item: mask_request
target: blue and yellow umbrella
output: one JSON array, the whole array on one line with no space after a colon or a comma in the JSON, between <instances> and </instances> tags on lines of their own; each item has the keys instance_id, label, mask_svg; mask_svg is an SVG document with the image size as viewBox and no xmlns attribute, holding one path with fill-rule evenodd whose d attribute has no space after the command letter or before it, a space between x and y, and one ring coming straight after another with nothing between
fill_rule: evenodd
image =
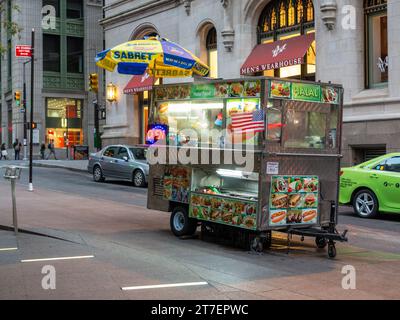
<instances>
[{"instance_id":1,"label":"blue and yellow umbrella","mask_svg":"<svg viewBox=\"0 0 400 320\"><path fill-rule=\"evenodd\" d=\"M174 43L164 38L152 37L147 39L130 41L122 44L110 49L98 53L96 57L96 64L100 67L113 72L117 66L117 71L122 74L141 75L147 71L150 75L159 78L184 77L188 77L194 74L201 76L207 76L209 72L209 67L189 51Z\"/></svg>"}]
</instances>

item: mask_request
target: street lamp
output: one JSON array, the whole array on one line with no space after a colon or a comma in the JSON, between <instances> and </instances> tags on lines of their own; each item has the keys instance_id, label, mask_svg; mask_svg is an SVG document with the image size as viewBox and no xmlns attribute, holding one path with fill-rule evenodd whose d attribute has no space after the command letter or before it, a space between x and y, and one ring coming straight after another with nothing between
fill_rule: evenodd
<instances>
[{"instance_id":1,"label":"street lamp","mask_svg":"<svg viewBox=\"0 0 400 320\"><path fill-rule=\"evenodd\" d=\"M113 102L117 100L117 88L111 81L107 86L107 88L106 97L109 102Z\"/></svg>"}]
</instances>

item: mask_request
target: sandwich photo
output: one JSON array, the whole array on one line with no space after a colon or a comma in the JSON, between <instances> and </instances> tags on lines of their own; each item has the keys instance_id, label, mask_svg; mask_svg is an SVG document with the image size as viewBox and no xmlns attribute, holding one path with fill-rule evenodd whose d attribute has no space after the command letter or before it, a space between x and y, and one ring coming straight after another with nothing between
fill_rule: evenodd
<instances>
[{"instance_id":1,"label":"sandwich photo","mask_svg":"<svg viewBox=\"0 0 400 320\"><path fill-rule=\"evenodd\" d=\"M211 213L211 220L215 220L219 219L221 212L218 210L212 210Z\"/></svg>"},{"instance_id":2,"label":"sandwich photo","mask_svg":"<svg viewBox=\"0 0 400 320\"><path fill-rule=\"evenodd\" d=\"M197 217L199 214L199 208L198 207L194 207L192 210L192 217Z\"/></svg>"},{"instance_id":3,"label":"sandwich photo","mask_svg":"<svg viewBox=\"0 0 400 320\"><path fill-rule=\"evenodd\" d=\"M255 226L255 218L250 216L246 216L248 217L245 217L242 224L246 226L248 228L254 228Z\"/></svg>"},{"instance_id":4,"label":"sandwich photo","mask_svg":"<svg viewBox=\"0 0 400 320\"><path fill-rule=\"evenodd\" d=\"M300 205L301 195L299 194L294 194L289 196L289 207L293 208L298 206Z\"/></svg>"},{"instance_id":5,"label":"sandwich photo","mask_svg":"<svg viewBox=\"0 0 400 320\"><path fill-rule=\"evenodd\" d=\"M233 214L231 213L233 212L224 212L223 214L222 212L222 217L221 217L224 222L229 223L231 222Z\"/></svg>"},{"instance_id":6,"label":"sandwich photo","mask_svg":"<svg viewBox=\"0 0 400 320\"><path fill-rule=\"evenodd\" d=\"M272 206L276 208L283 208L287 207L288 203L288 195L286 194L273 194L271 198L272 202Z\"/></svg>"},{"instance_id":7,"label":"sandwich photo","mask_svg":"<svg viewBox=\"0 0 400 320\"><path fill-rule=\"evenodd\" d=\"M288 212L287 217L287 222L288 224L293 223L301 223L302 221L302 211L300 210L292 210Z\"/></svg>"},{"instance_id":8,"label":"sandwich photo","mask_svg":"<svg viewBox=\"0 0 400 320\"><path fill-rule=\"evenodd\" d=\"M208 219L209 217L209 213L208 208L203 208L205 207L201 208L201 212L204 219Z\"/></svg>"},{"instance_id":9,"label":"sandwich photo","mask_svg":"<svg viewBox=\"0 0 400 320\"><path fill-rule=\"evenodd\" d=\"M168 178L164 178L164 186L168 186L172 185L172 180L169 176Z\"/></svg>"},{"instance_id":10,"label":"sandwich photo","mask_svg":"<svg viewBox=\"0 0 400 320\"><path fill-rule=\"evenodd\" d=\"M201 199L200 197L196 195L192 195L191 199L192 205L200 205L201 203Z\"/></svg>"},{"instance_id":11,"label":"sandwich photo","mask_svg":"<svg viewBox=\"0 0 400 320\"><path fill-rule=\"evenodd\" d=\"M318 190L318 180L316 178L312 178L310 179L305 179L304 186L304 190L307 192L314 192Z\"/></svg>"},{"instance_id":12,"label":"sandwich photo","mask_svg":"<svg viewBox=\"0 0 400 320\"><path fill-rule=\"evenodd\" d=\"M298 192L302 190L303 189L303 185L301 179L296 177L294 181L289 180L294 178L289 178L288 192Z\"/></svg>"},{"instance_id":13,"label":"sandwich photo","mask_svg":"<svg viewBox=\"0 0 400 320\"><path fill-rule=\"evenodd\" d=\"M305 197L304 203L305 207L314 207L316 204L316 195L312 194L307 194Z\"/></svg>"},{"instance_id":14,"label":"sandwich photo","mask_svg":"<svg viewBox=\"0 0 400 320\"><path fill-rule=\"evenodd\" d=\"M232 221L232 222L234 225L238 225L242 224L243 220L243 217L240 215L235 215L237 216L233 216Z\"/></svg>"},{"instance_id":15,"label":"sandwich photo","mask_svg":"<svg viewBox=\"0 0 400 320\"><path fill-rule=\"evenodd\" d=\"M273 183L273 191L276 192L287 192L288 187L287 183L285 179L281 177L278 177Z\"/></svg>"}]
</instances>

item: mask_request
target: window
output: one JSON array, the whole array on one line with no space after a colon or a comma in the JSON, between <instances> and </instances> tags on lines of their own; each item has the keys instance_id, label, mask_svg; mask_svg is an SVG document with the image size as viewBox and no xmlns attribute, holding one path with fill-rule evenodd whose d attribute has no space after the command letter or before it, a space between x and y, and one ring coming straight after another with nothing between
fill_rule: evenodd
<instances>
[{"instance_id":1,"label":"window","mask_svg":"<svg viewBox=\"0 0 400 320\"><path fill-rule=\"evenodd\" d=\"M79 19L83 17L83 1L81 0L67 0L67 19Z\"/></svg>"},{"instance_id":2,"label":"window","mask_svg":"<svg viewBox=\"0 0 400 320\"><path fill-rule=\"evenodd\" d=\"M56 17L60 17L60 12L59 8L60 8L59 4L59 0L43 0L42 5L44 6L42 7L49 5L55 8L56 16Z\"/></svg>"},{"instance_id":3,"label":"window","mask_svg":"<svg viewBox=\"0 0 400 320\"><path fill-rule=\"evenodd\" d=\"M110 147L108 148L104 151L103 156L108 157L116 158L119 150L119 147Z\"/></svg>"},{"instance_id":4,"label":"window","mask_svg":"<svg viewBox=\"0 0 400 320\"><path fill-rule=\"evenodd\" d=\"M137 160L146 160L146 156L147 150L144 148L130 148L130 150L136 161Z\"/></svg>"},{"instance_id":5,"label":"window","mask_svg":"<svg viewBox=\"0 0 400 320\"><path fill-rule=\"evenodd\" d=\"M366 44L366 87L368 88L386 85L388 81L389 58L388 55L388 41L387 18L387 0L366 0L365 5Z\"/></svg>"},{"instance_id":6,"label":"window","mask_svg":"<svg viewBox=\"0 0 400 320\"><path fill-rule=\"evenodd\" d=\"M373 167L374 171L375 170L383 171L385 168L385 166L386 160L383 161Z\"/></svg>"},{"instance_id":7,"label":"window","mask_svg":"<svg viewBox=\"0 0 400 320\"><path fill-rule=\"evenodd\" d=\"M213 78L217 78L218 76L218 61L217 40L217 35L216 30L213 26L208 32L206 39L206 44L208 59L208 64L210 68L210 72L209 76Z\"/></svg>"},{"instance_id":8,"label":"window","mask_svg":"<svg viewBox=\"0 0 400 320\"><path fill-rule=\"evenodd\" d=\"M75 37L67 37L67 72L72 73L83 73L83 38Z\"/></svg>"},{"instance_id":9,"label":"window","mask_svg":"<svg viewBox=\"0 0 400 320\"><path fill-rule=\"evenodd\" d=\"M60 36L54 35L43 34L43 67L44 71L60 72Z\"/></svg>"},{"instance_id":10,"label":"window","mask_svg":"<svg viewBox=\"0 0 400 320\"><path fill-rule=\"evenodd\" d=\"M199 103L189 101L187 102L170 102L160 103L158 107L159 112L156 118L156 122L168 125L169 128L168 141L169 145L185 146L208 147L211 145L215 147L220 147L221 139L221 132L223 128L223 100L217 101L203 101ZM208 137L202 136L208 133Z\"/></svg>"},{"instance_id":11,"label":"window","mask_svg":"<svg viewBox=\"0 0 400 320\"><path fill-rule=\"evenodd\" d=\"M68 137L69 144L70 146L83 144L82 115L82 100L63 98L46 98L46 137L47 141L54 140L56 148L64 148L66 145L66 138Z\"/></svg>"},{"instance_id":12,"label":"window","mask_svg":"<svg viewBox=\"0 0 400 320\"><path fill-rule=\"evenodd\" d=\"M284 101L284 123L282 127L282 132L284 144L284 148L293 149L291 148L310 149L333 149L337 148L337 144L336 137L339 109L337 105L325 106L327 105L320 105L310 108L310 104L307 102L291 101ZM280 118L276 118L276 123L279 123ZM279 132L274 134L279 138Z\"/></svg>"},{"instance_id":13,"label":"window","mask_svg":"<svg viewBox=\"0 0 400 320\"><path fill-rule=\"evenodd\" d=\"M272 0L264 9L260 17L258 27L258 43L270 43L279 40L283 40L315 32L314 25L314 9L312 0ZM274 76L284 78L289 78L311 80L315 80L316 65L316 43L314 41L307 52L304 65L291 66L275 70L269 70L263 73L266 76Z\"/></svg>"},{"instance_id":14,"label":"window","mask_svg":"<svg viewBox=\"0 0 400 320\"><path fill-rule=\"evenodd\" d=\"M9 147L13 146L12 145L13 131L13 118L12 103L13 102L9 101L7 103L7 117L8 115L7 122L7 134L8 140L7 142Z\"/></svg>"},{"instance_id":15,"label":"window","mask_svg":"<svg viewBox=\"0 0 400 320\"><path fill-rule=\"evenodd\" d=\"M129 159L130 157L129 158L128 150L124 147L120 147L117 157L117 158L122 160L125 157Z\"/></svg>"},{"instance_id":16,"label":"window","mask_svg":"<svg viewBox=\"0 0 400 320\"><path fill-rule=\"evenodd\" d=\"M399 172L400 174L400 157L391 157L393 158L389 158L386 163L385 168L386 171L397 172Z\"/></svg>"},{"instance_id":17,"label":"window","mask_svg":"<svg viewBox=\"0 0 400 320\"><path fill-rule=\"evenodd\" d=\"M7 43L8 48L7 55L7 72L8 78L11 78L12 76L12 44L11 40L8 40Z\"/></svg>"}]
</instances>

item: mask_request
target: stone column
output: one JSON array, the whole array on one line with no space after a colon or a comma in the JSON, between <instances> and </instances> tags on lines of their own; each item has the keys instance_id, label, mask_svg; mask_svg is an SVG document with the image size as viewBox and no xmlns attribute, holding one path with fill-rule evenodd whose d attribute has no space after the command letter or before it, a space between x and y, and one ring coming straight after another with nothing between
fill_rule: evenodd
<instances>
[{"instance_id":1,"label":"stone column","mask_svg":"<svg viewBox=\"0 0 400 320\"><path fill-rule=\"evenodd\" d=\"M389 66L389 93L390 97L400 97L400 91L399 87L400 81L400 1L396 0L389 0L387 5L388 23L388 34Z\"/></svg>"},{"instance_id":2,"label":"stone column","mask_svg":"<svg viewBox=\"0 0 400 320\"><path fill-rule=\"evenodd\" d=\"M117 100L114 102L107 101L106 106L107 117L103 135L102 134L103 145L112 144L133 144L138 143L138 137L135 133L134 128L138 125L138 120L134 113L134 108L138 108L137 102L132 95L125 95L123 92L124 87L129 80L129 76L124 76L116 73L107 73L106 78L106 85L111 82L118 87Z\"/></svg>"}]
</instances>

